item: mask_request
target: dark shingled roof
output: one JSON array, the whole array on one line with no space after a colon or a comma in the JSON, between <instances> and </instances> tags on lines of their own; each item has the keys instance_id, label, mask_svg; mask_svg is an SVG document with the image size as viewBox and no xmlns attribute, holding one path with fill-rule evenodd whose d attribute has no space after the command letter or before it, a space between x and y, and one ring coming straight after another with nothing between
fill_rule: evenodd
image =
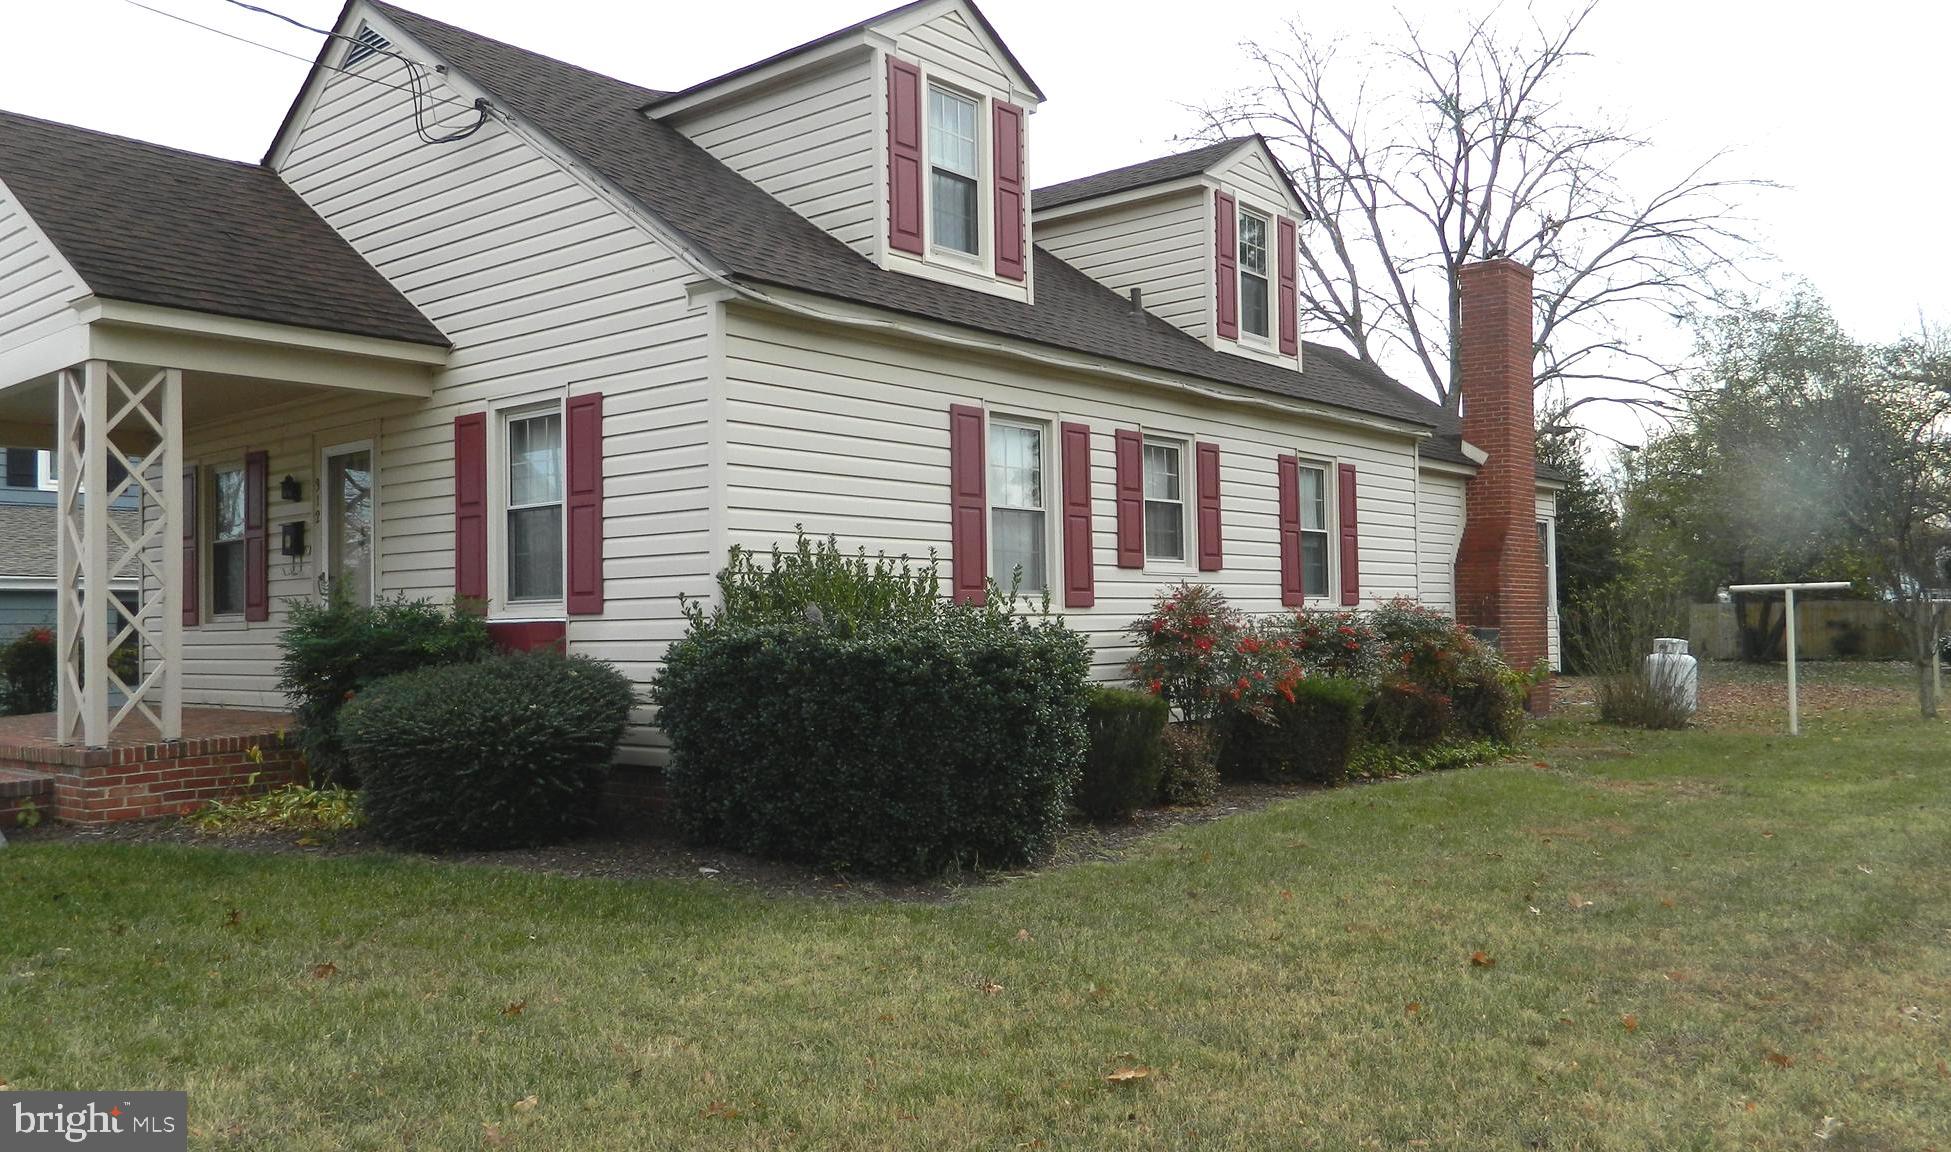
<instances>
[{"instance_id":1,"label":"dark shingled roof","mask_svg":"<svg viewBox=\"0 0 1951 1152\"><path fill-rule=\"evenodd\" d=\"M1032 194L1033 209L1037 211L1052 209L1080 201L1183 179L1205 171L1253 138L1235 138L1037 189Z\"/></svg>"},{"instance_id":2,"label":"dark shingled roof","mask_svg":"<svg viewBox=\"0 0 1951 1152\"><path fill-rule=\"evenodd\" d=\"M912 0L907 3L757 61L674 92L659 93L645 106L695 94L822 46L832 43L930 3L935 0ZM967 0L968 7L982 28L1001 50L1007 61L1023 79L1039 101L1046 99L1043 92L1017 59L973 0Z\"/></svg>"},{"instance_id":3,"label":"dark shingled roof","mask_svg":"<svg viewBox=\"0 0 1951 1152\"><path fill-rule=\"evenodd\" d=\"M0 178L97 297L444 347L445 336L267 167L230 161L0 111Z\"/></svg>"},{"instance_id":4,"label":"dark shingled roof","mask_svg":"<svg viewBox=\"0 0 1951 1152\"><path fill-rule=\"evenodd\" d=\"M58 570L57 551L59 524L56 506L52 502L31 504L0 503L0 576L54 579ZM134 508L112 507L108 510L112 521L128 537L136 537L141 531L140 515ZM120 560L126 550L111 539L111 567Z\"/></svg>"},{"instance_id":5,"label":"dark shingled roof","mask_svg":"<svg viewBox=\"0 0 1951 1152\"><path fill-rule=\"evenodd\" d=\"M797 289L1135 365L1423 425L1433 425L1437 414L1427 400L1343 352L1309 343L1301 373L1209 348L1161 318L1133 311L1128 301L1041 248L1035 252L1036 302L1034 306L881 268L754 185L672 127L640 113L659 93L496 41L376 0L373 6L488 92L498 104L529 121L631 196L705 258L745 281Z\"/></svg>"}]
</instances>

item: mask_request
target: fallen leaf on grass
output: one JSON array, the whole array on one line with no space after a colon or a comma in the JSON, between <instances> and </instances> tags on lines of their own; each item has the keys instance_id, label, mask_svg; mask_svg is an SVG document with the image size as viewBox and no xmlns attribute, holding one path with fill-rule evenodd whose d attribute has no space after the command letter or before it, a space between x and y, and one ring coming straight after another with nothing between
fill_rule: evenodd
<instances>
[{"instance_id":1,"label":"fallen leaf on grass","mask_svg":"<svg viewBox=\"0 0 1951 1152\"><path fill-rule=\"evenodd\" d=\"M315 965L310 972L314 979L326 979L336 974L338 970L334 963L328 962Z\"/></svg>"},{"instance_id":2,"label":"fallen leaf on grass","mask_svg":"<svg viewBox=\"0 0 1951 1152\"><path fill-rule=\"evenodd\" d=\"M508 1003L501 1011L502 1016L513 1018L522 1015L526 1008L526 998Z\"/></svg>"},{"instance_id":3,"label":"fallen leaf on grass","mask_svg":"<svg viewBox=\"0 0 1951 1152\"><path fill-rule=\"evenodd\" d=\"M1119 1068L1105 1077L1107 1083L1120 1084L1146 1079L1153 1075L1153 1069L1147 1066Z\"/></svg>"},{"instance_id":4,"label":"fallen leaf on grass","mask_svg":"<svg viewBox=\"0 0 1951 1152\"><path fill-rule=\"evenodd\" d=\"M1758 1107L1755 1101L1751 1100L1746 1101L1744 1106L1746 1111L1751 1113L1757 1111Z\"/></svg>"},{"instance_id":5,"label":"fallen leaf on grass","mask_svg":"<svg viewBox=\"0 0 1951 1152\"><path fill-rule=\"evenodd\" d=\"M1474 951L1470 957L1469 962L1472 967L1491 968L1495 966L1496 962L1495 958L1482 951Z\"/></svg>"},{"instance_id":6,"label":"fallen leaf on grass","mask_svg":"<svg viewBox=\"0 0 1951 1152\"><path fill-rule=\"evenodd\" d=\"M978 986L981 991L989 995L996 995L1004 992L1004 986L994 981L986 981Z\"/></svg>"},{"instance_id":7,"label":"fallen leaf on grass","mask_svg":"<svg viewBox=\"0 0 1951 1152\"><path fill-rule=\"evenodd\" d=\"M703 1113L706 1118L721 1119L732 1119L737 1117L739 1113L736 1108L723 1101L713 1101L706 1108Z\"/></svg>"},{"instance_id":8,"label":"fallen leaf on grass","mask_svg":"<svg viewBox=\"0 0 1951 1152\"><path fill-rule=\"evenodd\" d=\"M502 1146L506 1141L499 1124L483 1123L481 1127L481 1134L483 1143L492 1147Z\"/></svg>"},{"instance_id":9,"label":"fallen leaf on grass","mask_svg":"<svg viewBox=\"0 0 1951 1152\"><path fill-rule=\"evenodd\" d=\"M1421 1007L1420 1002L1410 1001L1405 1007L1405 1014L1411 1016L1419 1014Z\"/></svg>"},{"instance_id":10,"label":"fallen leaf on grass","mask_svg":"<svg viewBox=\"0 0 1951 1152\"><path fill-rule=\"evenodd\" d=\"M1019 942L1032 942L1034 938L1028 929L1019 929L1016 938Z\"/></svg>"},{"instance_id":11,"label":"fallen leaf on grass","mask_svg":"<svg viewBox=\"0 0 1951 1152\"><path fill-rule=\"evenodd\" d=\"M1632 1013L1628 1013L1621 1016L1621 1022L1627 1033L1636 1032L1639 1026L1639 1021L1637 1015Z\"/></svg>"},{"instance_id":12,"label":"fallen leaf on grass","mask_svg":"<svg viewBox=\"0 0 1951 1152\"><path fill-rule=\"evenodd\" d=\"M227 911L225 922L226 926L235 927L241 925L243 918L243 914L238 910L233 908Z\"/></svg>"},{"instance_id":13,"label":"fallen leaf on grass","mask_svg":"<svg viewBox=\"0 0 1951 1152\"><path fill-rule=\"evenodd\" d=\"M1675 902L1670 898L1662 898L1659 903L1663 908L1672 909L1676 907Z\"/></svg>"},{"instance_id":14,"label":"fallen leaf on grass","mask_svg":"<svg viewBox=\"0 0 1951 1152\"><path fill-rule=\"evenodd\" d=\"M1785 1069L1793 1067L1795 1062L1792 1057L1772 1049L1767 1049L1763 1054L1766 1061L1774 1066Z\"/></svg>"},{"instance_id":15,"label":"fallen leaf on grass","mask_svg":"<svg viewBox=\"0 0 1951 1152\"><path fill-rule=\"evenodd\" d=\"M539 1106L539 1097L535 1094L530 1094L515 1102L512 1107L517 1113L524 1113L532 1111Z\"/></svg>"},{"instance_id":16,"label":"fallen leaf on grass","mask_svg":"<svg viewBox=\"0 0 1951 1152\"><path fill-rule=\"evenodd\" d=\"M1279 893L1284 902L1292 902L1293 896L1291 890L1284 889Z\"/></svg>"}]
</instances>

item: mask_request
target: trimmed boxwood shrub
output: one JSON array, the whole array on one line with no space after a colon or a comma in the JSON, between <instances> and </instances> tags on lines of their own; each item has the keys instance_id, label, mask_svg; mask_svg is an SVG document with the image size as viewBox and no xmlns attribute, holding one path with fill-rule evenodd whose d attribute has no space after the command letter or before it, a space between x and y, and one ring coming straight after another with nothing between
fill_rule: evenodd
<instances>
[{"instance_id":1,"label":"trimmed boxwood shrub","mask_svg":"<svg viewBox=\"0 0 1951 1152\"><path fill-rule=\"evenodd\" d=\"M1333 677L1306 678L1292 686L1292 700L1278 696L1260 711L1237 711L1229 715L1219 763L1222 773L1237 779L1279 780L1331 784L1346 780L1351 762L1362 739L1364 713L1370 693L1357 682Z\"/></svg>"},{"instance_id":2,"label":"trimmed boxwood shrub","mask_svg":"<svg viewBox=\"0 0 1951 1152\"><path fill-rule=\"evenodd\" d=\"M1393 680L1381 684L1368 708L1368 727L1374 738L1384 743L1401 746L1422 746L1441 740L1450 729L1453 705L1451 697L1430 687L1406 680Z\"/></svg>"},{"instance_id":3,"label":"trimmed boxwood shrub","mask_svg":"<svg viewBox=\"0 0 1951 1152\"><path fill-rule=\"evenodd\" d=\"M1158 793L1162 771L1162 738L1169 710L1164 697L1099 685L1088 690L1086 718L1088 745L1074 799L1077 807L1094 820L1128 819L1137 809L1154 801Z\"/></svg>"},{"instance_id":4,"label":"trimmed boxwood shrub","mask_svg":"<svg viewBox=\"0 0 1951 1152\"><path fill-rule=\"evenodd\" d=\"M494 651L485 620L477 612L401 597L366 606L336 595L320 601L291 600L287 626L280 635L279 685L292 707L298 727L293 737L305 756L313 781L352 786L358 782L340 742L339 711L366 688L387 677L422 668L478 661Z\"/></svg>"},{"instance_id":5,"label":"trimmed boxwood shrub","mask_svg":"<svg viewBox=\"0 0 1951 1152\"><path fill-rule=\"evenodd\" d=\"M1464 735L1502 745L1514 744L1522 732L1525 719L1523 698L1511 675L1498 665L1488 662L1468 670L1452 697L1452 725Z\"/></svg>"},{"instance_id":6,"label":"trimmed boxwood shrub","mask_svg":"<svg viewBox=\"0 0 1951 1152\"><path fill-rule=\"evenodd\" d=\"M519 847L557 842L596 826L604 784L635 698L629 679L607 663L549 652L507 654L472 663L439 666L393 676L372 685L345 706L338 719L345 754L363 782L362 802L368 828L385 843L425 851Z\"/></svg>"},{"instance_id":7,"label":"trimmed boxwood shrub","mask_svg":"<svg viewBox=\"0 0 1951 1152\"><path fill-rule=\"evenodd\" d=\"M1089 657L1084 640L1055 621L1034 625L995 609L943 604L922 620L854 621L843 635L817 620L747 624L731 619L700 620L669 652L652 692L672 748L666 779L674 816L691 839L834 869L889 873L934 873L953 866L1002 867L1024 863L1048 850L1061 827L1085 749L1084 690Z\"/></svg>"},{"instance_id":8,"label":"trimmed boxwood shrub","mask_svg":"<svg viewBox=\"0 0 1951 1152\"><path fill-rule=\"evenodd\" d=\"M1162 758L1158 797L1160 803L1176 806L1206 806L1216 801L1219 784L1215 744L1208 726L1203 724L1173 723L1166 726L1160 741Z\"/></svg>"},{"instance_id":9,"label":"trimmed boxwood shrub","mask_svg":"<svg viewBox=\"0 0 1951 1152\"><path fill-rule=\"evenodd\" d=\"M889 873L932 873L953 867L1005 867L1047 852L1064 821L1086 746L1084 718L1089 646L1057 618L1019 613L1015 597L990 583L985 606L955 604L941 597L935 566L844 552L832 538L811 542L802 531L794 549L755 554L736 548L718 578L717 606L687 605L691 628L668 652L651 692L672 751L665 777L674 817L690 839L834 869Z\"/></svg>"}]
</instances>

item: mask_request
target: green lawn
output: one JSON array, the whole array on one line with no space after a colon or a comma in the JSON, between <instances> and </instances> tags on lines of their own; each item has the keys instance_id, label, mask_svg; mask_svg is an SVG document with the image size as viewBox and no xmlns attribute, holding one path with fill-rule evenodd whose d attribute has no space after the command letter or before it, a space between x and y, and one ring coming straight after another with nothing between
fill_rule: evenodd
<instances>
[{"instance_id":1,"label":"green lawn","mask_svg":"<svg viewBox=\"0 0 1951 1152\"><path fill-rule=\"evenodd\" d=\"M1492 767L1323 793L1144 841L1127 858L977 887L943 905L763 898L712 882L607 882L385 857L266 857L182 847L23 842L0 853L0 1078L19 1088L187 1088L197 1146L263 1148L866 1148L1951 1149L1951 722L1927 726L1903 713L1901 671L1893 699L1812 718L1801 741L1745 730L1621 736L1572 717L1547 725L1533 754ZM1118 1085L1105 1078L1123 1067L1153 1072Z\"/></svg>"}]
</instances>

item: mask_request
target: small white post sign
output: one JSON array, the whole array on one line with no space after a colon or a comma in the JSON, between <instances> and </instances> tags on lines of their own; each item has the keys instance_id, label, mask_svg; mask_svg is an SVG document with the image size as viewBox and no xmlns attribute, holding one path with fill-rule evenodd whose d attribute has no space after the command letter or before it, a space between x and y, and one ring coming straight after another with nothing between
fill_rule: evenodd
<instances>
[{"instance_id":1,"label":"small white post sign","mask_svg":"<svg viewBox=\"0 0 1951 1152\"><path fill-rule=\"evenodd\" d=\"M1795 606L1795 595L1797 591L1843 590L1852 587L1848 581L1732 585L1727 589L1731 593L1762 593L1783 592L1785 597L1787 680L1789 719L1789 734L1799 736L1799 716L1797 670L1797 648Z\"/></svg>"}]
</instances>

